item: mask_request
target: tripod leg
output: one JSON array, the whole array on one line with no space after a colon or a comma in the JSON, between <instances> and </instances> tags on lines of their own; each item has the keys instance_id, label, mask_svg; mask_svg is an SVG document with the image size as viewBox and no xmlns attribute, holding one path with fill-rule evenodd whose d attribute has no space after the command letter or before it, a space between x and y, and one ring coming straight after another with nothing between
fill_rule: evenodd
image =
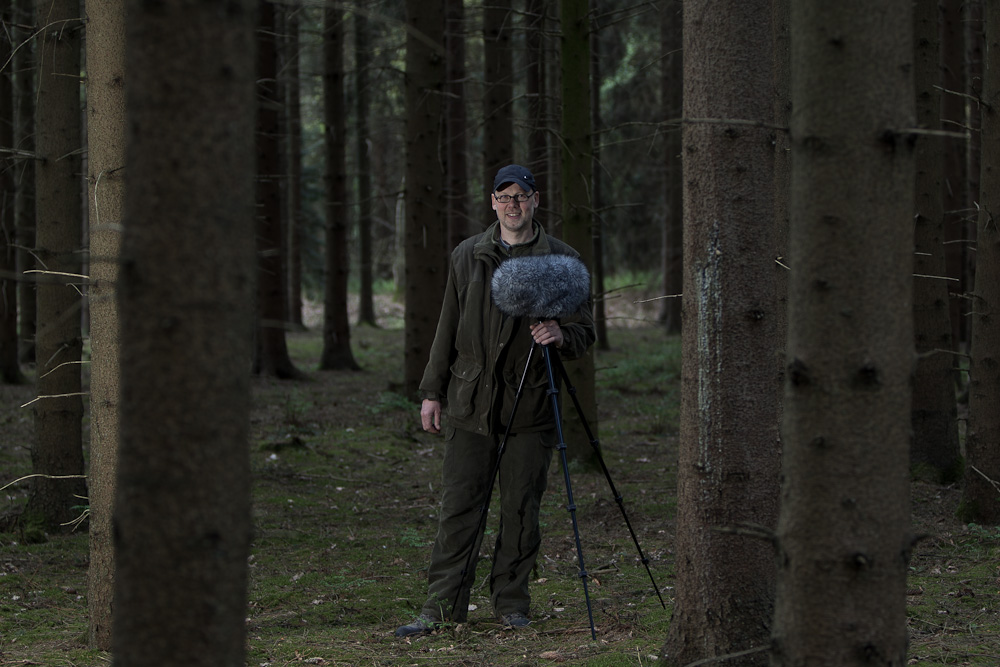
<instances>
[{"instance_id":1,"label":"tripod leg","mask_svg":"<svg viewBox=\"0 0 1000 667\"><path fill-rule=\"evenodd\" d=\"M548 392L550 396L558 441L557 448L560 454L568 501L568 509L571 516L575 539L579 566L579 574L583 587L592 637L596 641L596 631L594 625L592 608L589 596L587 580L588 574L585 568L581 541L576 514L576 507L573 497L566 452L566 445L563 433L558 397L559 392L554 375L550 352L548 346L543 346L549 387Z\"/></svg>"},{"instance_id":2,"label":"tripod leg","mask_svg":"<svg viewBox=\"0 0 1000 667\"><path fill-rule=\"evenodd\" d=\"M534 343L529 351L524 371L512 405L511 414L503 436L498 446L496 457L484 500L479 509L480 514L479 521L476 531L472 534L464 567L461 571L459 583L454 593L452 607L452 615L455 615L455 607L461 596L462 589L469 577L469 573L473 570L478 549L476 547L484 530L494 487L501 461L521 397L523 393L524 384L535 348Z\"/></svg>"},{"instance_id":3,"label":"tripod leg","mask_svg":"<svg viewBox=\"0 0 1000 667\"><path fill-rule=\"evenodd\" d=\"M576 391L560 358L556 355L555 365L558 365L561 376L566 386L590 443L593 448L611 491L618 506L637 550L641 561L645 567L657 596L663 608L667 608L649 566L649 560L643 552L624 506L623 498L616 488L602 454L599 441L593 433L581 407L579 400L576 395Z\"/></svg>"}]
</instances>

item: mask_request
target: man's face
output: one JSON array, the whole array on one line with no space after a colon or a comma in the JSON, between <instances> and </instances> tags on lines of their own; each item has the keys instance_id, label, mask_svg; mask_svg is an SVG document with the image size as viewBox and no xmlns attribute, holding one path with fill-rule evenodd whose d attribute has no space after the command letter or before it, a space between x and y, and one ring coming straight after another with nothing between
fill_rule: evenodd
<instances>
[{"instance_id":1,"label":"man's face","mask_svg":"<svg viewBox=\"0 0 1000 667\"><path fill-rule=\"evenodd\" d=\"M519 237L531 234L533 214L538 205L539 195L537 191L532 192L524 190L518 183L511 183L491 195L492 207L497 213L498 219L504 229L511 237ZM510 201L505 203L499 200L498 197L503 198L510 195ZM529 195L526 201L517 201L518 196L522 196Z\"/></svg>"}]
</instances>

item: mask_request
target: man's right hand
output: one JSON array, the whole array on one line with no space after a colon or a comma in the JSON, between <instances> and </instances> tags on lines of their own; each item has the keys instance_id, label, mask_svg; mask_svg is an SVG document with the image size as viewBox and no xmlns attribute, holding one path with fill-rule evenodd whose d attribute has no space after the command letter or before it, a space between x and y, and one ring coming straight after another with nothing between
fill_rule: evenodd
<instances>
[{"instance_id":1,"label":"man's right hand","mask_svg":"<svg viewBox=\"0 0 1000 667\"><path fill-rule=\"evenodd\" d=\"M441 413L442 411L441 402L436 400L423 399L421 409L421 422L424 430L431 433L440 433L441 421Z\"/></svg>"}]
</instances>

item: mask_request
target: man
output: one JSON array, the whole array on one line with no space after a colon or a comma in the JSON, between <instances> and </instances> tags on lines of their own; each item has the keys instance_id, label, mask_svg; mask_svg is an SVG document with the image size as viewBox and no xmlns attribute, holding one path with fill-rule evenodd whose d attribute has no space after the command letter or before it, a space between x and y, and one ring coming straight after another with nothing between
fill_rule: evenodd
<instances>
[{"instance_id":1,"label":"man","mask_svg":"<svg viewBox=\"0 0 1000 667\"><path fill-rule=\"evenodd\" d=\"M534 344L553 346L566 359L580 358L596 338L589 299L570 318L534 322L505 315L493 303L490 287L494 270L507 258L526 255L564 254L579 257L570 246L548 235L533 217L541 200L532 173L520 165L509 165L497 172L490 200L498 220L481 234L465 240L452 252L441 316L421 385L421 426L430 433L444 433L443 495L438 529L428 573L428 597L416 621L398 628L395 636L406 637L430 633L443 622L465 622L477 557L473 557L469 572L462 576L470 551L478 557L482 536L479 532L480 510L492 485L500 441L510 422L510 430L499 465L501 514L490 581L491 602L495 613L505 627L519 628L530 624L528 582L541 542L538 514L556 439L543 354L528 355ZM514 415L511 410L520 385L522 393Z\"/></svg>"}]
</instances>

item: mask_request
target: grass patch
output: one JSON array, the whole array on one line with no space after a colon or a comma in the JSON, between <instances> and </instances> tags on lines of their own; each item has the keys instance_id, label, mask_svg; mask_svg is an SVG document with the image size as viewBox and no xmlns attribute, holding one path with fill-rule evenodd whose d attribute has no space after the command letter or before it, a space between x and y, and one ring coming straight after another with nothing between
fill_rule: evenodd
<instances>
[{"instance_id":1,"label":"grass patch","mask_svg":"<svg viewBox=\"0 0 1000 667\"><path fill-rule=\"evenodd\" d=\"M420 431L418 406L393 391L401 382L402 330L359 326L351 335L360 371L316 371L322 346L318 330L288 334L291 358L309 376L299 382L254 378L251 446L254 540L249 566L247 666L290 665L545 665L560 663L597 667L653 664L667 633L671 611L662 609L602 474L570 469L598 639L591 639L561 467L556 459L542 507L543 545L533 580L533 625L518 633L502 629L492 616L486 584L498 513L491 511L472 596L469 621L412 641L394 639L394 628L414 618L426 596L426 568L435 531L443 440ZM679 341L654 328L611 329L611 350L597 353L599 426L604 456L666 603L671 604L680 367ZM1000 634L1000 530L960 524L954 517L960 491L918 480L913 487L915 532L931 535L913 551L908 598L911 665L995 665ZM110 656L87 649L86 573L88 549L86 534L52 535L43 544L25 544L15 533L0 534L0 666L30 664L104 667ZM2 484L30 472L30 426L16 407L30 399L31 387L3 389L1 442ZM19 483L3 492L8 509L23 505L27 486Z\"/></svg>"}]
</instances>

